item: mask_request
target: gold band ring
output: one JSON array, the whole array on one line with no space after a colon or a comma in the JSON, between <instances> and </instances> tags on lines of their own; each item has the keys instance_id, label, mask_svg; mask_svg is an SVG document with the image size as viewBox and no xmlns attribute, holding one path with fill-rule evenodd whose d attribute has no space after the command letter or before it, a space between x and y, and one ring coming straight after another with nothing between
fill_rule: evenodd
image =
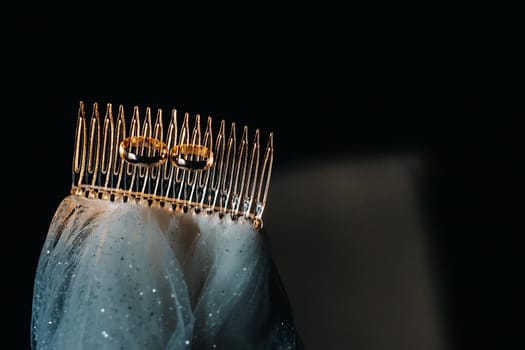
<instances>
[{"instance_id":1,"label":"gold band ring","mask_svg":"<svg viewBox=\"0 0 525 350\"><path fill-rule=\"evenodd\" d=\"M123 160L133 165L147 167L161 166L168 158L168 149L166 144L156 138L140 136L131 136L133 137L128 137L121 141L119 148L119 154ZM137 153L130 151L134 147ZM144 154L154 154L152 155L142 155Z\"/></svg>"},{"instance_id":2,"label":"gold band ring","mask_svg":"<svg viewBox=\"0 0 525 350\"><path fill-rule=\"evenodd\" d=\"M170 159L174 166L188 170L205 170L210 168L213 164L213 153L210 148L201 145L185 144L174 146L171 150L170 155Z\"/></svg>"}]
</instances>

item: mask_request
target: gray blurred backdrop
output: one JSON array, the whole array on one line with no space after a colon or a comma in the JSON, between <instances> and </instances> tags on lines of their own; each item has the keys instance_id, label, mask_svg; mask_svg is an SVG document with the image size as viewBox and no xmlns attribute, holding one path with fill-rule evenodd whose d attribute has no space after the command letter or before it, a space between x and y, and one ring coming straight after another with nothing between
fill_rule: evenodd
<instances>
[{"instance_id":1,"label":"gray blurred backdrop","mask_svg":"<svg viewBox=\"0 0 525 350\"><path fill-rule=\"evenodd\" d=\"M272 179L264 226L270 238L274 257L290 298L299 330L308 349L424 350L442 350L447 348L447 338L444 330L439 296L434 285L436 281L432 265L432 250L428 243L427 229L418 200L418 178L424 175L424 160L414 155L391 155L329 161L315 158L309 163L287 168L276 174Z\"/></svg>"}]
</instances>

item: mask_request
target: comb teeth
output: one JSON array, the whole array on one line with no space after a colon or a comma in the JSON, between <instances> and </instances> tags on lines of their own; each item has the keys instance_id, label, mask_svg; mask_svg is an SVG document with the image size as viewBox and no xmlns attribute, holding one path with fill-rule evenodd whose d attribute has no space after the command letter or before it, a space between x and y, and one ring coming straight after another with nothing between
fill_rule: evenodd
<instances>
[{"instance_id":1,"label":"comb teeth","mask_svg":"<svg viewBox=\"0 0 525 350\"><path fill-rule=\"evenodd\" d=\"M189 113L185 113L180 128L177 121L177 111L173 108L166 131L164 130L162 109L158 109L153 123L151 108L147 107L141 119L139 107L134 106L129 128L126 122L124 107L119 105L117 118L114 120L112 104L108 103L103 119L100 116L98 103L94 103L90 118L87 119L83 100L79 107L74 146L72 173L72 194L92 198L142 204L153 207L161 207L169 210L187 212L191 210L197 212L218 213L220 217L230 214L233 219L244 218L252 221L257 230L262 227L262 217L267 199L273 160L273 133L270 133L266 148L261 156L260 135L258 128L250 141L248 127L244 126L238 142L234 122L227 131L225 120L221 120L217 134L213 134L211 117L201 121L201 117L197 114L191 126ZM184 144L202 145L212 150L214 157L214 161L210 168L205 170L189 170L177 167L168 161L158 166L147 167L137 166L124 161L119 154L119 144L129 136L151 137L166 144L169 150L174 146ZM159 150L138 145L135 153L146 156L159 156ZM205 126L203 133L201 124Z\"/></svg>"}]
</instances>

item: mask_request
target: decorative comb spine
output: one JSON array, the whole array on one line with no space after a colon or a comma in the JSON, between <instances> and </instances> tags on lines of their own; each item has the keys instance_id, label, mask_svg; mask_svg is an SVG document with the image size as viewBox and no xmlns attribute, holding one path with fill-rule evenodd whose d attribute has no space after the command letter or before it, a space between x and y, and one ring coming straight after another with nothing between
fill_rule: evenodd
<instances>
[{"instance_id":1,"label":"decorative comb spine","mask_svg":"<svg viewBox=\"0 0 525 350\"><path fill-rule=\"evenodd\" d=\"M180 128L177 119L177 111L173 108L166 132L164 128L162 110L158 109L153 123L150 107L146 108L144 117L140 117L139 108L135 105L129 127L126 122L124 107L120 105L116 119L114 119L112 104L107 104L104 118L100 117L98 104L94 103L90 119L86 117L84 104L81 100L79 107L74 146L72 172L73 176L71 193L85 197L142 204L153 207L160 207L175 211L217 213L221 217L229 214L233 219L244 218L250 220L258 230L262 227L262 216L266 205L273 162L273 133L270 133L266 147L261 151L259 129L250 141L247 126L243 126L241 138L237 140L235 122L227 130L225 121L221 120L219 130L214 138L211 116L206 119L204 132L202 132L200 115L195 115L194 124L190 125L189 114L185 113ZM195 170L183 167L175 159L175 149L210 149L213 161L197 151L187 156L182 162L205 162L209 167ZM125 143L137 164L122 156L122 148ZM154 160L145 167L138 159Z\"/></svg>"}]
</instances>

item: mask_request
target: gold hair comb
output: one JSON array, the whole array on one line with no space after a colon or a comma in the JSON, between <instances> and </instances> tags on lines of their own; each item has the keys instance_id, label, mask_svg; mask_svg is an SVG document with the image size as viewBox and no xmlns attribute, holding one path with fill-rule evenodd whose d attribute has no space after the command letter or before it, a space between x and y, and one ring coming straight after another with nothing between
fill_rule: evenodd
<instances>
[{"instance_id":1,"label":"gold hair comb","mask_svg":"<svg viewBox=\"0 0 525 350\"><path fill-rule=\"evenodd\" d=\"M197 213L216 214L220 217L230 215L233 219L250 220L256 229L262 229L262 217L267 199L273 160L273 133L271 133L261 158L259 129L255 131L250 147L248 127L244 126L240 142L237 142L235 122L231 124L227 133L225 120L221 120L219 130L215 138L212 131L212 118L208 116L204 133L201 132L200 114L196 115L192 127L190 127L189 114L185 112L181 127L177 123L177 111L173 108L166 133L164 133L162 110L158 108L154 124L152 123L151 108L147 107L143 118L139 118L139 108L135 105L129 127L126 122L124 108L120 104L117 119L113 117L112 104L107 104L104 119L100 118L98 104L94 102L91 117L87 121L83 100L79 107L74 146L72 194L90 198L141 204L146 206L163 208L174 211L187 212L191 210Z\"/></svg>"}]
</instances>

